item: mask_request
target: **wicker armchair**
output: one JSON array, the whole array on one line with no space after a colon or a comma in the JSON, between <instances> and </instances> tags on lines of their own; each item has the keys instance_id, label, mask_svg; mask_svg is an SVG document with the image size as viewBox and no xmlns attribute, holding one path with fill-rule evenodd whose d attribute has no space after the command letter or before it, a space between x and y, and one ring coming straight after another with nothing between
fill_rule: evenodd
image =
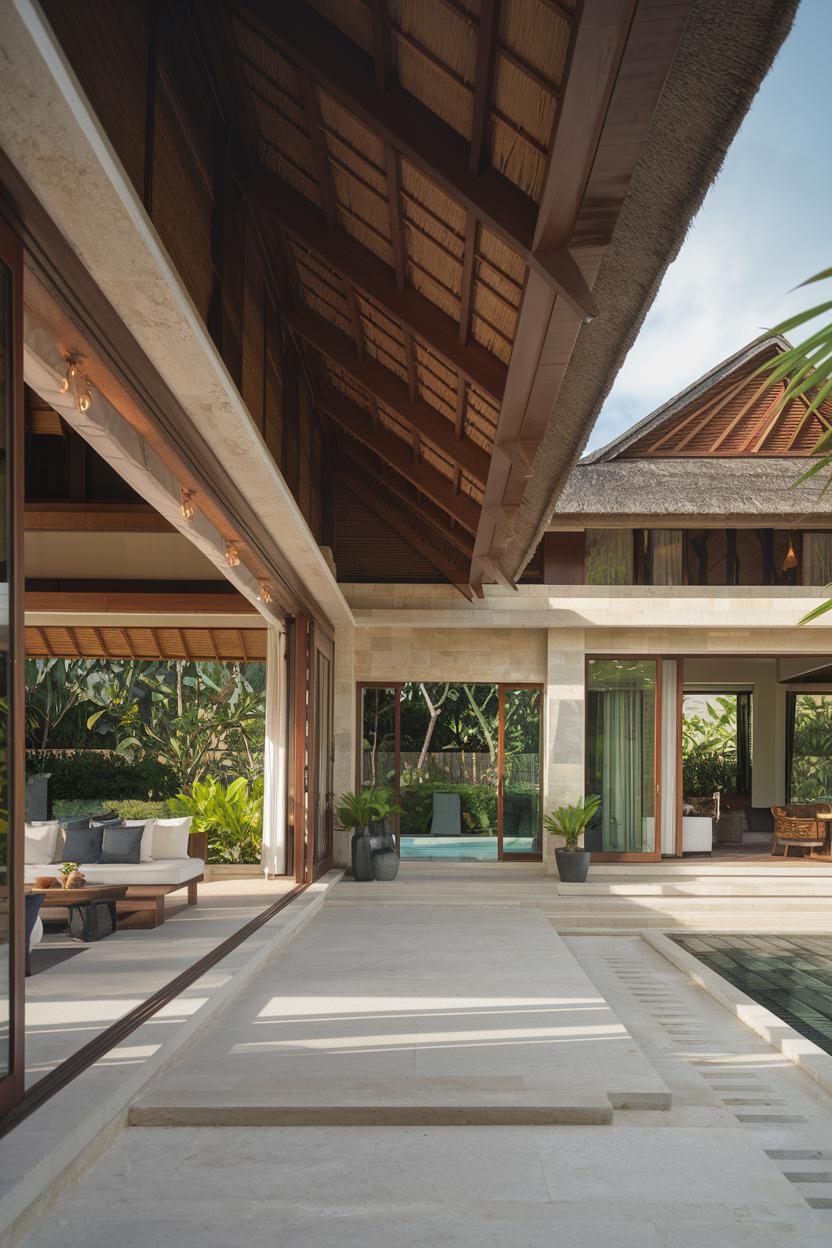
<instances>
[{"instance_id":1,"label":"wicker armchair","mask_svg":"<svg viewBox=\"0 0 832 1248\"><path fill-rule=\"evenodd\" d=\"M771 806L774 823L774 827L771 848L772 854L776 853L777 847L782 845L784 858L788 856L789 847L794 846L802 848L816 849L824 846L826 838L815 817L819 810L827 810L828 807L802 805L789 807Z\"/></svg>"}]
</instances>

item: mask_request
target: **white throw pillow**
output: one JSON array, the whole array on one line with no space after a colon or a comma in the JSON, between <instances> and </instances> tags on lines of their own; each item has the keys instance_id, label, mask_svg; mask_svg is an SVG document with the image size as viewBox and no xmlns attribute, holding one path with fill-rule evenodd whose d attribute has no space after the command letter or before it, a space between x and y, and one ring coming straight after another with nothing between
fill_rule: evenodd
<instances>
[{"instance_id":1,"label":"white throw pillow","mask_svg":"<svg viewBox=\"0 0 832 1248\"><path fill-rule=\"evenodd\" d=\"M140 826L144 828L140 843L140 862L145 863L152 861L152 847L153 833L156 822L152 817L145 820L125 820L124 826L131 827L138 827Z\"/></svg>"},{"instance_id":2,"label":"white throw pillow","mask_svg":"<svg viewBox=\"0 0 832 1248\"><path fill-rule=\"evenodd\" d=\"M183 859L188 857L188 841L192 817L188 816L183 818L160 819L155 821L153 830L152 845L152 856L153 860Z\"/></svg>"},{"instance_id":3,"label":"white throw pillow","mask_svg":"<svg viewBox=\"0 0 832 1248\"><path fill-rule=\"evenodd\" d=\"M60 824L59 820L31 822L24 825L24 864L48 864L52 862L55 851Z\"/></svg>"}]
</instances>

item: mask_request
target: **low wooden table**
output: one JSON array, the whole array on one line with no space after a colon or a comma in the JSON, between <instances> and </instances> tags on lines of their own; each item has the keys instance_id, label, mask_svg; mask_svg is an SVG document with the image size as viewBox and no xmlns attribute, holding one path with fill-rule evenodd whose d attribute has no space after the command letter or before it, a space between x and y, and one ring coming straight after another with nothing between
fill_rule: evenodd
<instances>
[{"instance_id":1,"label":"low wooden table","mask_svg":"<svg viewBox=\"0 0 832 1248\"><path fill-rule=\"evenodd\" d=\"M98 905L107 905L111 919L111 931L115 932L117 924L116 902L124 897L127 891L127 885L89 885L81 887L69 888L56 887L45 889L30 887L26 891L39 893L43 897L41 914L50 909L67 908L70 912L68 928L72 937L84 943L88 943L103 937L94 933L92 908ZM81 934L77 935L72 931L73 925ZM76 916L73 923L73 910Z\"/></svg>"}]
</instances>

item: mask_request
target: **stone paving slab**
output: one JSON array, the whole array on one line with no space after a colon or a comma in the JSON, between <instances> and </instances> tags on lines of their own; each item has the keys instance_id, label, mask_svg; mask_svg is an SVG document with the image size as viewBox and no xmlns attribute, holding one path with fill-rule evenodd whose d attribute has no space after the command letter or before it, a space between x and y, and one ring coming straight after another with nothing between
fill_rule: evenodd
<instances>
[{"instance_id":1,"label":"stone paving slab","mask_svg":"<svg viewBox=\"0 0 832 1248\"><path fill-rule=\"evenodd\" d=\"M319 1124L608 1123L611 1108L667 1109L671 1100L666 1086L560 938L539 912L435 905L428 911L358 905L326 907L295 943L270 963L223 1017L146 1092L130 1112L135 1125L250 1124Z\"/></svg>"}]
</instances>

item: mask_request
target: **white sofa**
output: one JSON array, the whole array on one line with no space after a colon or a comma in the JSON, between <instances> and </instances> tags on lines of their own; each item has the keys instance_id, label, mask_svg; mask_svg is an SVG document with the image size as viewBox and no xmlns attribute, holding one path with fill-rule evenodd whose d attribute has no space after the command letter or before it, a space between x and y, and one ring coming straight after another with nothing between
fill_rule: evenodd
<instances>
[{"instance_id":1,"label":"white sofa","mask_svg":"<svg viewBox=\"0 0 832 1248\"><path fill-rule=\"evenodd\" d=\"M165 921L165 898L169 893L186 888L188 905L197 904L197 884L203 880L207 850L206 833L191 833L189 818L181 820L162 820L146 821L147 836L142 837L141 861L133 863L77 863L88 884L127 885L127 894L116 903L119 929L129 927L154 928ZM59 820L46 823L26 824L24 882L31 885L40 877L59 877L63 862L53 860L58 854ZM165 854L161 857L153 857L154 842Z\"/></svg>"}]
</instances>

